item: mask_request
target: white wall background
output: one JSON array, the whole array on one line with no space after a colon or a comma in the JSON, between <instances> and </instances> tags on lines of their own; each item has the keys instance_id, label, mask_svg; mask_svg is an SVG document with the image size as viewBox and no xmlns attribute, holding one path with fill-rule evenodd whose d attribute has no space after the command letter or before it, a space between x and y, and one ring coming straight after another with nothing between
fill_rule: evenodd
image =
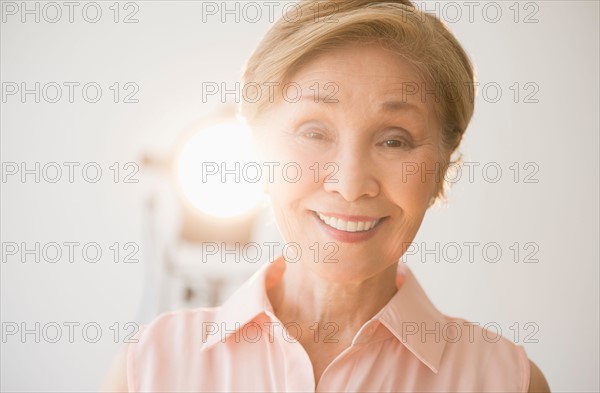
<instances>
[{"instance_id":1,"label":"white wall background","mask_svg":"<svg viewBox=\"0 0 600 393\"><path fill-rule=\"evenodd\" d=\"M74 262L20 262L16 256L1 264L1 315L4 335L11 326L57 323L63 327L63 337L55 344L43 338L55 335L50 329L37 343L34 335L2 337L0 388L4 391L96 391L118 346L114 341L112 325L119 321L122 342L125 322L142 320L142 304L155 301L142 286L151 262L140 253L140 264L114 264L108 247L115 242L142 242L144 231L144 199L150 185L142 175L138 184L113 183L109 166L113 163L138 162L143 152L164 150L174 144L185 127L213 109L218 102L201 103L201 82L235 82L239 77L243 63L269 24L267 7L257 24L230 15L224 24L215 15L203 23L201 1L138 1L137 24L113 23L112 2L98 2L104 14L98 23L87 23L82 17L83 1L75 8L73 24L68 22L68 8L59 3L64 16L57 22L26 20L3 10L1 29L1 78L3 83L98 82L105 93L97 104L85 103L78 89L72 104L65 97L55 104L9 97L1 105L1 161L7 163L96 162L104 169L102 180L94 184L83 181L78 171L74 182L21 182L14 176L1 183L2 243L97 242L105 252L100 262L90 265L77 254ZM541 1L516 4L520 12L515 23L514 2L499 1L502 15L498 23L487 22L482 13L486 2L479 3L470 22L467 7L459 1L461 16L442 2L436 6L473 59L481 85L495 81L502 89L502 97L495 103L492 89L477 99L475 116L462 147L466 161L481 162L471 183L464 176L451 191L449 205L430 211L415 243L498 243L504 253L499 263L487 263L478 247L473 264L464 256L458 263L420 261L420 254L406 259L433 301L443 312L482 323L497 322L507 337L514 339L514 323L519 322L519 342L544 372L553 391L599 391L599 254L598 250L599 86L599 4L595 1ZM113 103L109 85L134 81L140 87L136 104ZM522 167L530 161L537 165L536 183L513 182L511 164L520 163L522 175L530 172ZM485 182L480 167L489 162L497 162L504 172L498 183ZM92 321L102 328L102 337L94 344L82 339L81 326ZM522 264L527 242L536 243L538 263ZM536 83L538 103L524 103L524 83ZM537 324L536 343L524 342L526 322ZM510 246L517 241L521 245L520 263L514 263ZM80 323L70 344L64 322ZM509 87L517 81L521 87L518 103ZM133 10L122 3L120 19ZM524 18L532 13L536 23L524 23ZM494 18L494 9L488 9L487 19ZM282 5L275 8L275 15L281 15ZM434 10L435 2L427 2L428 9ZM47 8L49 19L56 11Z\"/></svg>"}]
</instances>

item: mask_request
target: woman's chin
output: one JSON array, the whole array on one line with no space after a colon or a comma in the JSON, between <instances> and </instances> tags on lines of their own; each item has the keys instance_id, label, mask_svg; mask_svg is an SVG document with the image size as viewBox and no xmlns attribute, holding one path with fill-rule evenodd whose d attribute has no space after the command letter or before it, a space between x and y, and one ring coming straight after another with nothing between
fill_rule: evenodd
<instances>
[{"instance_id":1,"label":"woman's chin","mask_svg":"<svg viewBox=\"0 0 600 393\"><path fill-rule=\"evenodd\" d=\"M384 263L384 258L365 253L347 252L339 251L337 255L329 260L316 262L312 260L303 260L301 268L309 270L321 278L330 282L341 283L360 282L381 272L391 265L394 262Z\"/></svg>"}]
</instances>

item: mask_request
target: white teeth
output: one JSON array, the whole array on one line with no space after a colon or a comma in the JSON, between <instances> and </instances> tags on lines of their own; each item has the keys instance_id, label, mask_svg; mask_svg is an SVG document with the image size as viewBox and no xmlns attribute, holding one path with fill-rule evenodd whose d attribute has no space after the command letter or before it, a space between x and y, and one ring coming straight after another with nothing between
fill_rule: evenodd
<instances>
[{"instance_id":1,"label":"white teeth","mask_svg":"<svg viewBox=\"0 0 600 393\"><path fill-rule=\"evenodd\" d=\"M327 217L328 222L325 222L329 225L335 228L337 227L337 218L331 217Z\"/></svg>"},{"instance_id":2,"label":"white teeth","mask_svg":"<svg viewBox=\"0 0 600 393\"><path fill-rule=\"evenodd\" d=\"M335 227L336 228L339 230L346 231L348 231L348 222L340 219L337 219Z\"/></svg>"},{"instance_id":3,"label":"white teeth","mask_svg":"<svg viewBox=\"0 0 600 393\"><path fill-rule=\"evenodd\" d=\"M365 222L361 221L346 221L339 218L326 216L320 213L317 213L321 220L326 224L334 228L342 231L351 232L356 232L367 231L373 228L379 223L380 219Z\"/></svg>"}]
</instances>

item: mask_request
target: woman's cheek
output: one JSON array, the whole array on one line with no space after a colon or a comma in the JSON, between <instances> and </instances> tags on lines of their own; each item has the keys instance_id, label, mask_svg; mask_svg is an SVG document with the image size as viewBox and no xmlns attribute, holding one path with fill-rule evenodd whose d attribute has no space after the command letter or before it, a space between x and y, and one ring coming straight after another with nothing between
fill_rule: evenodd
<instances>
[{"instance_id":1,"label":"woman's cheek","mask_svg":"<svg viewBox=\"0 0 600 393\"><path fill-rule=\"evenodd\" d=\"M391 204L399 207L406 213L412 216L416 210L420 210L420 206L424 205L428 197L431 193L431 185L421 180L420 172L414 170L411 162L395 162L394 165L388 165L380 168L380 173L381 191L386 194Z\"/></svg>"},{"instance_id":2,"label":"woman's cheek","mask_svg":"<svg viewBox=\"0 0 600 393\"><path fill-rule=\"evenodd\" d=\"M438 182L444 180L440 178L438 158L436 152L432 149L423 149L413 154L409 158L401 163L400 178L396 177L400 184L396 184L396 189L405 191L402 193L406 203L420 210L426 210L429 205L430 199L434 196L438 186Z\"/></svg>"}]
</instances>

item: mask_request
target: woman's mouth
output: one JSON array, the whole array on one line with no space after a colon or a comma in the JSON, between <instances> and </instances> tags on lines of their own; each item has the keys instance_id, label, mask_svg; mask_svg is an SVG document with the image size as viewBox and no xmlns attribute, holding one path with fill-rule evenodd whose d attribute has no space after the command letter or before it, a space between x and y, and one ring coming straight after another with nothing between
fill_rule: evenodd
<instances>
[{"instance_id":1,"label":"woman's mouth","mask_svg":"<svg viewBox=\"0 0 600 393\"><path fill-rule=\"evenodd\" d=\"M381 218L368 220L360 218L348 220L349 219L344 219L338 216L332 216L324 214L319 212L315 212L322 222L328 226L332 228L337 230L351 233L358 232L365 232L370 230L377 226L381 220Z\"/></svg>"}]
</instances>

